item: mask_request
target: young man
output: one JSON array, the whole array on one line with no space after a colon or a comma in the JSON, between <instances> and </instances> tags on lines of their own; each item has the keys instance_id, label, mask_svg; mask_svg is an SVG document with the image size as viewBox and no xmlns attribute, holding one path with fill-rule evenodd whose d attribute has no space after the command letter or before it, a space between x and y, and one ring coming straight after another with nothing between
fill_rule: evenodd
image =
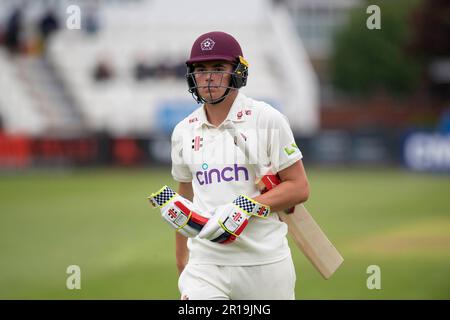
<instances>
[{"instance_id":1,"label":"young man","mask_svg":"<svg viewBox=\"0 0 450 320\"><path fill-rule=\"evenodd\" d=\"M176 126L172 135L172 176L179 183L178 194L192 201L196 208L210 218L198 235L176 233L176 261L180 275L178 284L182 299L295 299L296 274L286 236L287 225L280 221L277 212L306 201L309 195L309 188L300 150L296 147L293 135L286 118L278 111L266 103L250 99L238 91L246 85L248 70L240 45L231 35L221 32L209 32L198 37L192 47L190 58L186 63L188 71L186 76L190 92L201 106ZM245 160L245 156L237 146L232 134L228 132L230 122L246 140L246 144L258 150L258 166L269 163L282 180L278 186L262 194L254 183L257 173L256 167Z\"/></svg>"}]
</instances>

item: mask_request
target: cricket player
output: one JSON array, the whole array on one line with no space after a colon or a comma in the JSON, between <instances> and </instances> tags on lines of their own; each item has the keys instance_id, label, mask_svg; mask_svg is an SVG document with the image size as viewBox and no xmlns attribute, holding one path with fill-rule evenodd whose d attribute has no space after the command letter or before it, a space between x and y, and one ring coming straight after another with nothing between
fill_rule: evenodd
<instances>
[{"instance_id":1,"label":"cricket player","mask_svg":"<svg viewBox=\"0 0 450 320\"><path fill-rule=\"evenodd\" d=\"M247 84L248 64L243 55L241 47L234 37L224 32L209 32L197 38L192 47L190 57L187 61L187 80L189 91L201 106L177 125L172 134L172 176L180 184L176 193L165 186L153 199L161 209L163 218L176 229L176 263L180 274L178 284L182 299L295 299L296 274L287 240L287 225L279 220L277 212L307 201L309 194L309 186L302 160L302 154L295 142L287 118L267 103L249 98L238 90ZM254 182L258 175L258 167L269 165L279 174L281 182L277 187L263 193L259 191ZM247 144L258 153L258 165L249 163L242 151L237 148L233 134L242 134ZM236 130L230 134L230 123Z\"/></svg>"}]
</instances>

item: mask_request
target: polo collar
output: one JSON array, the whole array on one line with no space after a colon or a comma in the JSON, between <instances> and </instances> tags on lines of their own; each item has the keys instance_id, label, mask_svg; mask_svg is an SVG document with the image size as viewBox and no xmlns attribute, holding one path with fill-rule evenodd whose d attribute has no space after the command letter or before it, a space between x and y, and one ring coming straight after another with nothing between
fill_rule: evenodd
<instances>
[{"instance_id":1,"label":"polo collar","mask_svg":"<svg viewBox=\"0 0 450 320\"><path fill-rule=\"evenodd\" d=\"M243 115L244 103L245 99L245 95L239 92L234 101L224 122L229 121L237 122L241 122L245 121L245 117ZM207 118L204 103L199 112L198 116L199 120L197 124L197 129L204 125L213 126L208 120Z\"/></svg>"}]
</instances>

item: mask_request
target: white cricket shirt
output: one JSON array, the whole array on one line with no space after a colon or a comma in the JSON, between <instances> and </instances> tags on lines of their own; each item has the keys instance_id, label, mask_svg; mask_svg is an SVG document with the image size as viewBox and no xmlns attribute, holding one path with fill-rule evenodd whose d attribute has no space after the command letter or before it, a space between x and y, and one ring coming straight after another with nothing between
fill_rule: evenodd
<instances>
[{"instance_id":1,"label":"white cricket shirt","mask_svg":"<svg viewBox=\"0 0 450 320\"><path fill-rule=\"evenodd\" d=\"M243 135L249 151L257 155L259 168L270 163L275 172L283 170L302 158L301 152L295 143L293 134L286 117L266 103L249 98L239 92L223 124L216 127L209 123L203 106L197 109L177 125L172 134L172 175L175 180L181 182L192 182L194 196L193 201L200 209L211 212L218 206L232 202L240 193L253 198L260 194L254 182L257 174L255 168L235 144L233 136L226 128L226 123L232 121L238 133ZM201 264L236 265L242 266L266 264L282 260L291 253L286 239L287 225L279 220L277 213L273 212L265 219L252 217L239 238L228 244L220 244L196 237L188 239L189 262Z\"/></svg>"}]
</instances>

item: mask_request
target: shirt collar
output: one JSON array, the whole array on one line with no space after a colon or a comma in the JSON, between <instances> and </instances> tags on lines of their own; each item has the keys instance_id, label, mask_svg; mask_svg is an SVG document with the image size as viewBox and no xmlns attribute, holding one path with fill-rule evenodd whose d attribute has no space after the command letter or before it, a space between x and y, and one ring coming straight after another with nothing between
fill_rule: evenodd
<instances>
[{"instance_id":1,"label":"shirt collar","mask_svg":"<svg viewBox=\"0 0 450 320\"><path fill-rule=\"evenodd\" d=\"M245 99L245 95L239 92L234 101L224 122L229 121L237 122L241 122L245 121L245 117L243 115L244 103ZM197 128L199 128L204 125L211 126L213 125L208 121L204 105L200 108L199 113L199 117L198 115L199 120L197 124Z\"/></svg>"}]
</instances>

